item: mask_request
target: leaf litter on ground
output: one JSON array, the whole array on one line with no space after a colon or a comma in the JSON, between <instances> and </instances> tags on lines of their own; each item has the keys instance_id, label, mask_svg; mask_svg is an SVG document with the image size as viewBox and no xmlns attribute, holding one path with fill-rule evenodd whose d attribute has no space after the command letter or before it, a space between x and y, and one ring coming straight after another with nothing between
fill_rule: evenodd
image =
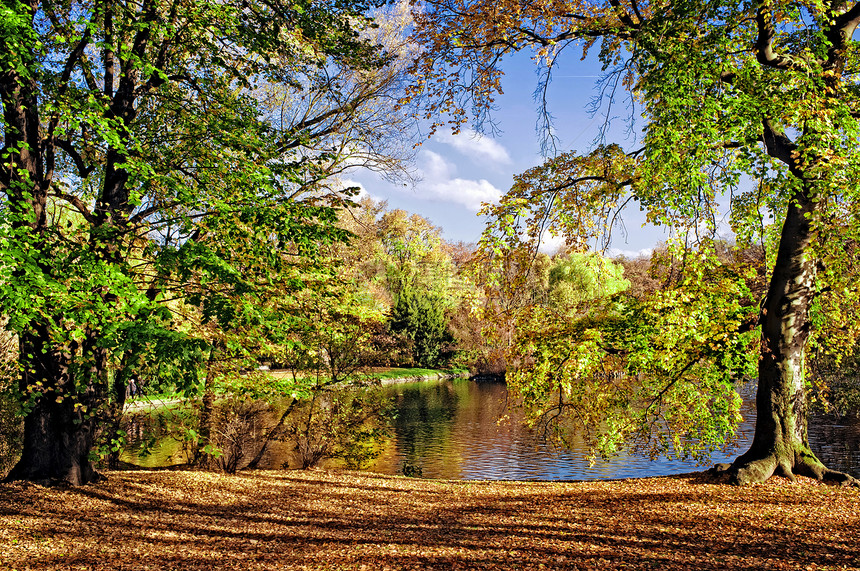
<instances>
[{"instance_id":1,"label":"leaf litter on ground","mask_svg":"<svg viewBox=\"0 0 860 571\"><path fill-rule=\"evenodd\" d=\"M314 471L251 471L232 476L208 472L140 471L108 472L106 481L77 488L48 488L29 483L0 484L0 570L71 569L103 570L172 569L850 569L860 569L860 491L828 486L803 477L794 482L779 478L744 488L715 483L704 473L658 478L566 483L426 480L356 472Z\"/></svg>"}]
</instances>

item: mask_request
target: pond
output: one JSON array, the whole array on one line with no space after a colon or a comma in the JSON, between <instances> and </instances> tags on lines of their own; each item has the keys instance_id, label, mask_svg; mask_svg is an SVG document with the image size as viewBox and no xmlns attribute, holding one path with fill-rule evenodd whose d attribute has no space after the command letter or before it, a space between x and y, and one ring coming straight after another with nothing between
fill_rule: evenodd
<instances>
[{"instance_id":1,"label":"pond","mask_svg":"<svg viewBox=\"0 0 860 571\"><path fill-rule=\"evenodd\" d=\"M609 461L598 460L590 466L584 450L558 450L542 441L536 433L522 425L520 413L507 406L507 390L504 383L479 383L461 380L404 384L386 387L397 398L398 411L394 441L370 469L382 473L399 473L404 465L420 468L423 477L453 479L578 480L589 480L669 475L705 469L690 461L659 459L654 460L638 455L621 455ZM810 421L809 434L812 448L826 465L860 478L860 419L813 417ZM730 461L748 448L754 432L755 416L754 395L747 395L742 408L744 420L740 426L738 444L725 454L713 456L710 464ZM499 423L498 419L507 413L509 421Z\"/></svg>"},{"instance_id":2,"label":"pond","mask_svg":"<svg viewBox=\"0 0 860 571\"><path fill-rule=\"evenodd\" d=\"M462 479L563 480L589 480L669 475L705 469L693 462L661 458L653 460L637 455L621 455L609 461L598 460L590 466L584 449L558 450L544 442L535 432L523 426L521 413L509 405L505 383L480 382L458 379L397 384L382 387L396 402L397 415L392 438L385 445L380 456L366 469L378 473L420 475L425 478ZM823 462L831 467L860 477L860 419L813 417L810 421L809 434L812 448ZM747 448L754 432L755 409L751 394L742 407L744 420L740 427L738 444L725 454L713 456L710 463L730 461ZM273 445L260 468L280 468L289 458L289 445ZM171 462L168 452L161 452L144 459L123 457L134 464L163 465Z\"/></svg>"}]
</instances>

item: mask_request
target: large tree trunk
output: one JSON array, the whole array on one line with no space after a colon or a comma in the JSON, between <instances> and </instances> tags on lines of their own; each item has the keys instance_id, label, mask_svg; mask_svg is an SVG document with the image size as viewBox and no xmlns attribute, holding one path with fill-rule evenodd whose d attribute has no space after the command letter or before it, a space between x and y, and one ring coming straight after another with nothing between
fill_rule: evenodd
<instances>
[{"instance_id":1,"label":"large tree trunk","mask_svg":"<svg viewBox=\"0 0 860 571\"><path fill-rule=\"evenodd\" d=\"M19 461L7 476L6 481L23 480L80 485L97 480L101 476L95 471L90 457L96 435L95 396L91 387L85 390L76 387L65 357L46 346L47 328L38 328L35 335L23 336L20 343L20 351L26 367L19 382L22 392L37 391L42 395L34 396L32 409L25 418L22 455ZM30 360L26 355L34 355Z\"/></svg>"},{"instance_id":2,"label":"large tree trunk","mask_svg":"<svg viewBox=\"0 0 860 571\"><path fill-rule=\"evenodd\" d=\"M813 201L811 191L797 194L789 206L780 237L780 243L768 292L760 314L762 337L756 400L757 416L754 436L751 448L727 468L733 483L742 484L761 482L776 474L793 478L795 474L850 482L850 476L827 469L816 457L809 447L807 432L807 401L805 389L805 348L810 333L809 310L814 295L815 279L815 263L810 246L813 236L812 221L817 202Z\"/></svg>"}]
</instances>

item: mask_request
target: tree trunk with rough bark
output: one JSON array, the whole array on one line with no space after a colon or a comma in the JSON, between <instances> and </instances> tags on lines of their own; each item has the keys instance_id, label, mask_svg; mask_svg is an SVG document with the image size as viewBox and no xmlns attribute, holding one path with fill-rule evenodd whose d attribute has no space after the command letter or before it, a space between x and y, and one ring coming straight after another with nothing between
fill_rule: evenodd
<instances>
[{"instance_id":1,"label":"tree trunk with rough bark","mask_svg":"<svg viewBox=\"0 0 860 571\"><path fill-rule=\"evenodd\" d=\"M718 466L717 470L728 471L732 482L740 485L765 481L774 474L794 479L795 474L844 482L854 482L850 476L826 468L810 449L807 430L808 408L805 387L805 350L810 332L809 309L815 294L815 263L810 246L813 236L812 222L817 204L810 191L797 194L789 206L781 233L779 247L767 295L759 316L762 332L756 405L757 414L754 437L750 449L731 464Z\"/></svg>"},{"instance_id":2,"label":"tree trunk with rough bark","mask_svg":"<svg viewBox=\"0 0 860 571\"><path fill-rule=\"evenodd\" d=\"M81 485L101 479L90 460L97 430L96 411L97 398L91 386L84 391L74 387L75 381L63 356L50 349L44 341L47 337L47 328L39 334L22 337L20 344L21 355L36 355L27 361L28 368L23 372L20 382L21 390L26 392L37 386L42 394L34 397L32 409L25 418L22 456L7 476L6 481L23 480Z\"/></svg>"}]
</instances>

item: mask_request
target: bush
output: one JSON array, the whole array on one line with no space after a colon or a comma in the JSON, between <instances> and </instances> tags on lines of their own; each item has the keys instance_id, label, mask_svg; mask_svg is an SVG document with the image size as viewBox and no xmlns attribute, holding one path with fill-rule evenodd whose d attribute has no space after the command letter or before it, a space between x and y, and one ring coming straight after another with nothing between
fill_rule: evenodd
<instances>
[{"instance_id":1,"label":"bush","mask_svg":"<svg viewBox=\"0 0 860 571\"><path fill-rule=\"evenodd\" d=\"M261 445L271 414L272 407L266 402L231 397L218 402L216 409L215 429L211 439L213 453L210 459L210 465L217 470L232 474L249 463Z\"/></svg>"},{"instance_id":2,"label":"bush","mask_svg":"<svg viewBox=\"0 0 860 571\"><path fill-rule=\"evenodd\" d=\"M316 466L324 459L342 459L348 468L362 468L378 455L381 445L390 434L390 422L393 412L393 404L391 399L383 397L376 387L329 387L319 391L311 398L302 403L293 413L287 431L287 436L294 441L299 465L304 469Z\"/></svg>"},{"instance_id":3,"label":"bush","mask_svg":"<svg viewBox=\"0 0 860 571\"><path fill-rule=\"evenodd\" d=\"M450 347L454 339L448 331L444 300L441 296L429 293L419 292L409 287L405 287L395 296L395 303L389 324L391 331L405 336L412 343L412 364L419 367L431 368L440 366L446 358L450 357Z\"/></svg>"}]
</instances>

